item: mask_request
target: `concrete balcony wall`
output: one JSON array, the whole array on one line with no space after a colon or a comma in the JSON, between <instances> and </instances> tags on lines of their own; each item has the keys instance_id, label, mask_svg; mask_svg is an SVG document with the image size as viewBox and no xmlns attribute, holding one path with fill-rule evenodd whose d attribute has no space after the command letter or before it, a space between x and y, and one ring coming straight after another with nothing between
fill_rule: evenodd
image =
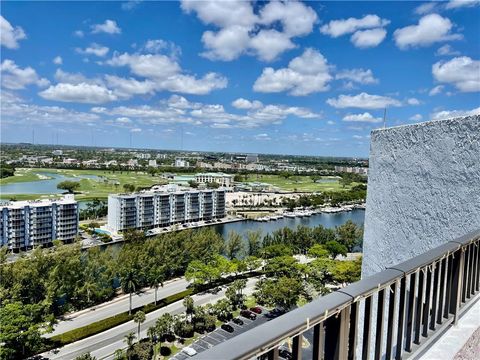
<instances>
[{"instance_id":1,"label":"concrete balcony wall","mask_svg":"<svg viewBox=\"0 0 480 360\"><path fill-rule=\"evenodd\" d=\"M365 219L364 250L362 277L371 275L397 263L404 261L480 227L480 116L475 116L428 122L412 125L375 130L371 133L371 141L367 203Z\"/></svg>"}]
</instances>

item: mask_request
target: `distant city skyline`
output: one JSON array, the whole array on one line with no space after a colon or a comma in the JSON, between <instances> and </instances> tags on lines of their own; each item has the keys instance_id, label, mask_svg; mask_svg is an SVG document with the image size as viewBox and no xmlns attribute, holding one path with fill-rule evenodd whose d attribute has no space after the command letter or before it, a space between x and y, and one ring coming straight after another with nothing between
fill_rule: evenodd
<instances>
[{"instance_id":1,"label":"distant city skyline","mask_svg":"<svg viewBox=\"0 0 480 360\"><path fill-rule=\"evenodd\" d=\"M383 113L387 107L387 127L457 116L480 113L480 45L478 38L479 1L454 0L449 2L228 2L192 1L170 2L3 2L0 21L2 54L1 59L1 141L53 144L196 151L210 151L351 157L368 156L370 130L383 126Z\"/></svg>"}]
</instances>

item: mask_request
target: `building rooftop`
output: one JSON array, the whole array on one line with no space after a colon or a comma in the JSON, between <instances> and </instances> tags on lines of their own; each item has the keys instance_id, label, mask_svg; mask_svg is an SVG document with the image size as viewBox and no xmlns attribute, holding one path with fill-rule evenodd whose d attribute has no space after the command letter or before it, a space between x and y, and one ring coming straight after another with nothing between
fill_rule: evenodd
<instances>
[{"instance_id":1,"label":"building rooftop","mask_svg":"<svg viewBox=\"0 0 480 360\"><path fill-rule=\"evenodd\" d=\"M4 203L0 205L0 210L4 209L2 208L19 209L27 206L32 207L39 207L48 206L54 204L72 204L76 203L75 198L74 200L74 195L69 194L60 198L50 199L44 199L24 201L11 201Z\"/></svg>"}]
</instances>

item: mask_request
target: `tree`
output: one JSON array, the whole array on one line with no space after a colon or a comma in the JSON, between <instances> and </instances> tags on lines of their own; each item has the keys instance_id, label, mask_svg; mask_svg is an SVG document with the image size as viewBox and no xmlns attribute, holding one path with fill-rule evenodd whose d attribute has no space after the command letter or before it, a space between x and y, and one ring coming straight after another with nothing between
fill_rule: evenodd
<instances>
[{"instance_id":1,"label":"tree","mask_svg":"<svg viewBox=\"0 0 480 360\"><path fill-rule=\"evenodd\" d=\"M248 230L247 233L247 255L250 256L257 256L261 248L261 230L254 231L252 230Z\"/></svg>"},{"instance_id":2,"label":"tree","mask_svg":"<svg viewBox=\"0 0 480 360\"><path fill-rule=\"evenodd\" d=\"M194 180L189 180L188 183L191 188L198 188L199 184Z\"/></svg>"},{"instance_id":3,"label":"tree","mask_svg":"<svg viewBox=\"0 0 480 360\"><path fill-rule=\"evenodd\" d=\"M120 281L122 289L124 292L129 294L129 315L131 315L132 305L132 294L137 290L139 282L138 275L133 268L129 267L123 274L120 274Z\"/></svg>"},{"instance_id":4,"label":"tree","mask_svg":"<svg viewBox=\"0 0 480 360\"><path fill-rule=\"evenodd\" d=\"M332 268L332 274L333 280L343 286L346 284L354 282L360 280L361 272L361 264L362 260L361 257L359 259L352 261L335 261Z\"/></svg>"},{"instance_id":5,"label":"tree","mask_svg":"<svg viewBox=\"0 0 480 360\"><path fill-rule=\"evenodd\" d=\"M225 245L226 251L226 256L231 260L235 258L240 255L243 251L244 249L244 245L243 240L241 235L236 232L232 230L228 233L228 237L227 241Z\"/></svg>"},{"instance_id":6,"label":"tree","mask_svg":"<svg viewBox=\"0 0 480 360\"><path fill-rule=\"evenodd\" d=\"M231 316L231 307L230 302L226 299L221 299L214 304L213 309L215 314L220 321L224 321L229 319Z\"/></svg>"},{"instance_id":7,"label":"tree","mask_svg":"<svg viewBox=\"0 0 480 360\"><path fill-rule=\"evenodd\" d=\"M126 193L127 192L134 192L135 190L135 185L126 183L126 184L123 185L123 187Z\"/></svg>"},{"instance_id":8,"label":"tree","mask_svg":"<svg viewBox=\"0 0 480 360\"><path fill-rule=\"evenodd\" d=\"M325 244L325 248L329 253L331 255L332 259L334 259L339 255L347 256L347 247L341 244L336 241L330 241Z\"/></svg>"},{"instance_id":9,"label":"tree","mask_svg":"<svg viewBox=\"0 0 480 360\"><path fill-rule=\"evenodd\" d=\"M57 184L57 188L59 189L68 191L68 193L72 193L80 187L80 183L79 182L71 181L65 180L67 181L63 181Z\"/></svg>"},{"instance_id":10,"label":"tree","mask_svg":"<svg viewBox=\"0 0 480 360\"><path fill-rule=\"evenodd\" d=\"M259 303L269 306L279 306L285 309L289 309L296 305L303 292L303 283L297 279L286 277L281 277L277 279L263 279L256 284L256 291L254 292L254 296Z\"/></svg>"},{"instance_id":11,"label":"tree","mask_svg":"<svg viewBox=\"0 0 480 360\"><path fill-rule=\"evenodd\" d=\"M149 269L149 272L147 276L147 280L148 282L150 287L155 289L155 299L154 304L157 305L157 295L158 289L161 285L163 288L163 283L165 280L165 273L163 267L153 266Z\"/></svg>"},{"instance_id":12,"label":"tree","mask_svg":"<svg viewBox=\"0 0 480 360\"><path fill-rule=\"evenodd\" d=\"M127 345L127 356L129 360L130 360L131 356L131 353L133 349L133 344L135 339L135 335L134 332L131 332L124 336L124 341Z\"/></svg>"},{"instance_id":13,"label":"tree","mask_svg":"<svg viewBox=\"0 0 480 360\"><path fill-rule=\"evenodd\" d=\"M87 353L76 357L75 360L96 360L96 357L93 356L89 353Z\"/></svg>"},{"instance_id":14,"label":"tree","mask_svg":"<svg viewBox=\"0 0 480 360\"><path fill-rule=\"evenodd\" d=\"M138 328L137 326L138 339L140 342L140 327L142 323L146 320L146 316L144 312L143 311L139 311L137 312L136 312L133 319L135 323L137 323Z\"/></svg>"},{"instance_id":15,"label":"tree","mask_svg":"<svg viewBox=\"0 0 480 360\"><path fill-rule=\"evenodd\" d=\"M335 227L336 236L339 243L347 247L348 251L351 252L356 245L360 244L363 234L363 229L355 224L352 220L348 220L343 225Z\"/></svg>"},{"instance_id":16,"label":"tree","mask_svg":"<svg viewBox=\"0 0 480 360\"><path fill-rule=\"evenodd\" d=\"M281 276L287 276L292 277L301 275L298 266L298 261L291 256L281 256L279 257L275 257L267 260L266 264L264 268L264 272L270 276L280 277Z\"/></svg>"},{"instance_id":17,"label":"tree","mask_svg":"<svg viewBox=\"0 0 480 360\"><path fill-rule=\"evenodd\" d=\"M186 314L189 315L191 322L192 315L194 311L194 301L192 297L190 296L186 296L183 300L183 306L184 306L186 310Z\"/></svg>"},{"instance_id":18,"label":"tree","mask_svg":"<svg viewBox=\"0 0 480 360\"><path fill-rule=\"evenodd\" d=\"M206 185L207 188L210 189L216 189L220 187L220 184L216 182L207 182Z\"/></svg>"},{"instance_id":19,"label":"tree","mask_svg":"<svg viewBox=\"0 0 480 360\"><path fill-rule=\"evenodd\" d=\"M321 258L327 257L329 256L329 252L325 247L325 246L319 244L315 244L308 250L308 254L310 257Z\"/></svg>"}]
</instances>

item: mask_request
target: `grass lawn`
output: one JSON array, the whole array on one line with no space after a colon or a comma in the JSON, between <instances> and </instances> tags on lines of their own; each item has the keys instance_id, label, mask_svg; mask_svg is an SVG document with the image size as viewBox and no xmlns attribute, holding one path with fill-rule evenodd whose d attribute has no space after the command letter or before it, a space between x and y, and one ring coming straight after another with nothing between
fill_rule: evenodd
<instances>
[{"instance_id":1,"label":"grass lawn","mask_svg":"<svg viewBox=\"0 0 480 360\"><path fill-rule=\"evenodd\" d=\"M318 182L314 183L311 177L303 175L296 176L292 176L287 179L279 175L273 175L249 174L247 178L244 182L258 182L267 183L277 187L282 190L295 191L315 192L316 191L336 191L349 190L350 186L343 187L338 183L339 178L330 176L323 176Z\"/></svg>"},{"instance_id":2,"label":"grass lawn","mask_svg":"<svg viewBox=\"0 0 480 360\"><path fill-rule=\"evenodd\" d=\"M17 182L34 181L42 180L46 176L41 173L46 173L59 174L74 178L84 175L97 175L100 179L84 179L79 178L80 186L75 197L78 200L90 200L94 198L106 199L109 194L123 192L123 184L132 184L138 187L151 186L157 184L162 184L167 183L158 176L152 176L144 172L128 171L116 172L100 170L86 170L48 169L18 169L13 177L0 180L0 185ZM38 195L40 194L20 194L14 196L18 200L30 200L47 197L51 194ZM0 194L0 199L8 199L13 197L13 195L4 194Z\"/></svg>"}]
</instances>

